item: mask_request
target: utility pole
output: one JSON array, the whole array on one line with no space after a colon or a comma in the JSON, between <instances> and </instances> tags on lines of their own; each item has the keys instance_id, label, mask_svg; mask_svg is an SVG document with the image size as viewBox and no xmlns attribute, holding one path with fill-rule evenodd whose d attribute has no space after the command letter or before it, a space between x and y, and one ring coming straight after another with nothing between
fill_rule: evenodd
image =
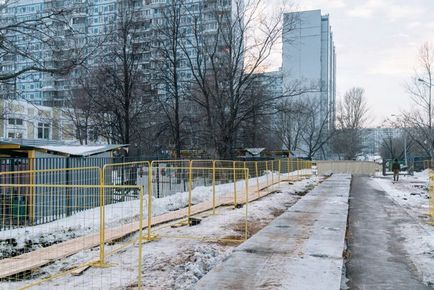
<instances>
[{"instance_id":1,"label":"utility pole","mask_svg":"<svg viewBox=\"0 0 434 290\"><path fill-rule=\"evenodd\" d=\"M428 72L428 81L425 80L421 78L418 79L418 81L426 85L429 89L428 94L429 92L428 98L429 96L428 103L428 112L429 122L428 126L429 131L430 153L431 160L433 160L433 142L434 142L432 126L432 92L433 82L431 72Z\"/></svg>"}]
</instances>

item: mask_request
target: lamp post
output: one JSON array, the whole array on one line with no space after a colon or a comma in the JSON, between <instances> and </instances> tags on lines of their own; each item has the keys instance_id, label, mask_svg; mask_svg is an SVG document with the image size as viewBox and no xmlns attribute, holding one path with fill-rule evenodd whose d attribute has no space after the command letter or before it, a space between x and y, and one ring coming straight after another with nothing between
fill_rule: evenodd
<instances>
[{"instance_id":1,"label":"lamp post","mask_svg":"<svg viewBox=\"0 0 434 290\"><path fill-rule=\"evenodd\" d=\"M429 90L429 98L428 103L429 109L428 107L429 113L428 111L429 121L429 125L430 149L431 161L433 158L433 154L432 150L433 145L432 128L432 87L434 86L432 82L432 78L430 74L429 76L429 81L427 81L421 78L418 78L418 81L428 86Z\"/></svg>"}]
</instances>

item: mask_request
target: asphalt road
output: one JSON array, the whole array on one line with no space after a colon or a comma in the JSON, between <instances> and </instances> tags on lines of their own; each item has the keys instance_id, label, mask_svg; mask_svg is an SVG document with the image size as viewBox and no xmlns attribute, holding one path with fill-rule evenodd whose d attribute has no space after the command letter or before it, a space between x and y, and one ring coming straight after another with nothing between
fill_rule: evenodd
<instances>
[{"instance_id":1,"label":"asphalt road","mask_svg":"<svg viewBox=\"0 0 434 290\"><path fill-rule=\"evenodd\" d=\"M408 224L417 223L406 212L388 198L384 192L375 188L375 183L371 181L369 177L354 176L350 195L349 228L351 235L349 246L351 257L347 265L347 276L350 280L347 284L352 290L373 290L377 289L386 290L408 290L433 289L423 284L420 280L402 245L404 238L397 230L401 224Z\"/></svg>"}]
</instances>

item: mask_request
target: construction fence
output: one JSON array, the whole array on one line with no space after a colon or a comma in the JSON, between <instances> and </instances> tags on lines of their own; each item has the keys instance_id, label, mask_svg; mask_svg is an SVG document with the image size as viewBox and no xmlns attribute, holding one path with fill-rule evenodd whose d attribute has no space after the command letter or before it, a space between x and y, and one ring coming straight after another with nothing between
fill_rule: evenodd
<instances>
[{"instance_id":1,"label":"construction fence","mask_svg":"<svg viewBox=\"0 0 434 290\"><path fill-rule=\"evenodd\" d=\"M273 186L284 180L296 180L311 175L311 161L295 159L281 159L264 161L192 160L168 160L109 163L99 166L46 169L29 169L25 166L16 168L23 170L0 172L0 248L0 284L5 283L13 288L28 288L63 275L81 271L91 266L104 272L103 276L114 281L113 285L125 285L134 281L139 289L141 285L142 242L151 241L159 237L197 239L207 241L227 240L242 241L248 238L248 203L270 192ZM199 224L201 213L225 216L229 208L241 210L243 228L239 236L217 235L198 232L194 228L181 234L174 234L169 228ZM86 252L86 262L67 269L63 267L40 273L36 269L72 256L81 252ZM128 255L126 260L114 262L129 266L126 274L110 273L110 257L132 245L136 254ZM236 222L228 216L226 223ZM115 281L120 279L129 280L123 282Z\"/></svg>"},{"instance_id":2,"label":"construction fence","mask_svg":"<svg viewBox=\"0 0 434 290\"><path fill-rule=\"evenodd\" d=\"M431 217L431 224L433 224L434 226L434 171L432 170L430 170L429 177L428 192L429 190L429 214Z\"/></svg>"}]
</instances>

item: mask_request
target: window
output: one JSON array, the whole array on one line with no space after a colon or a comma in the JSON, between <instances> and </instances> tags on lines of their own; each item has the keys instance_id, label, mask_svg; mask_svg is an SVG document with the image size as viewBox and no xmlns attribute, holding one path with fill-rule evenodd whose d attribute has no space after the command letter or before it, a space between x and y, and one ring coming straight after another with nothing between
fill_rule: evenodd
<instances>
[{"instance_id":1,"label":"window","mask_svg":"<svg viewBox=\"0 0 434 290\"><path fill-rule=\"evenodd\" d=\"M23 119L13 118L9 118L8 120L8 124L13 125L23 125Z\"/></svg>"},{"instance_id":2,"label":"window","mask_svg":"<svg viewBox=\"0 0 434 290\"><path fill-rule=\"evenodd\" d=\"M38 123L38 139L49 139L50 137L50 124L46 123Z\"/></svg>"},{"instance_id":3,"label":"window","mask_svg":"<svg viewBox=\"0 0 434 290\"><path fill-rule=\"evenodd\" d=\"M13 138L17 139L22 138L23 134L20 132L8 132L8 138Z\"/></svg>"}]
</instances>

